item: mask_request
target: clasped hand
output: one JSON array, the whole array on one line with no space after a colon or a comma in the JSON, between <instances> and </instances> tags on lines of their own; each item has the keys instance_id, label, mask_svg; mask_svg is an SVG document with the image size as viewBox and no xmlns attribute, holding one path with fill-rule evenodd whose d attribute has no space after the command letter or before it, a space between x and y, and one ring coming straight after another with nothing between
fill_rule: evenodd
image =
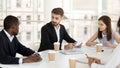
<instances>
[{"instance_id":1,"label":"clasped hand","mask_svg":"<svg viewBox=\"0 0 120 68\"><path fill-rule=\"evenodd\" d=\"M76 46L75 47L75 43L69 43L63 47L65 48L63 49L67 50L75 48L81 48L82 42L80 45Z\"/></svg>"},{"instance_id":2,"label":"clasped hand","mask_svg":"<svg viewBox=\"0 0 120 68\"><path fill-rule=\"evenodd\" d=\"M99 59L92 57L87 57L88 59L88 63L90 67L92 63L94 63L101 64L101 63L100 59Z\"/></svg>"},{"instance_id":3,"label":"clasped hand","mask_svg":"<svg viewBox=\"0 0 120 68\"><path fill-rule=\"evenodd\" d=\"M37 53L35 53L31 55L26 58L23 58L23 63L28 63L41 61L42 60L41 56Z\"/></svg>"}]
</instances>

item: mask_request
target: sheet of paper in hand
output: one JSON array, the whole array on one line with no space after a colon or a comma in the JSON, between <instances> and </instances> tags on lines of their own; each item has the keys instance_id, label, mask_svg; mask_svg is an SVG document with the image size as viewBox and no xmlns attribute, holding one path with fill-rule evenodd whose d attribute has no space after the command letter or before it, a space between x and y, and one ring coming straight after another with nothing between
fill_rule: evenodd
<instances>
[{"instance_id":1,"label":"sheet of paper in hand","mask_svg":"<svg viewBox=\"0 0 120 68\"><path fill-rule=\"evenodd\" d=\"M85 56L85 58L81 58L77 59L78 64L79 63L88 64L88 60ZM101 63L101 65L105 65L105 63Z\"/></svg>"},{"instance_id":2,"label":"sheet of paper in hand","mask_svg":"<svg viewBox=\"0 0 120 68\"><path fill-rule=\"evenodd\" d=\"M75 46L79 46L80 45L84 42L82 38L80 39L79 39L75 45Z\"/></svg>"}]
</instances>

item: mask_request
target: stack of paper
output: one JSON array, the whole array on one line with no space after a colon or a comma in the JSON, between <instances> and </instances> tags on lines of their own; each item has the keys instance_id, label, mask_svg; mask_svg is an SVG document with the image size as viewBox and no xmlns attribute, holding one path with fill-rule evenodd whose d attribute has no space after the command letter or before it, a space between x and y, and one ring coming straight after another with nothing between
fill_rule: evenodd
<instances>
[{"instance_id":1,"label":"stack of paper","mask_svg":"<svg viewBox=\"0 0 120 68\"><path fill-rule=\"evenodd\" d=\"M60 53L68 55L77 54L83 54L84 53L83 50L82 50L79 48L73 48L75 49L67 50L61 50Z\"/></svg>"}]
</instances>

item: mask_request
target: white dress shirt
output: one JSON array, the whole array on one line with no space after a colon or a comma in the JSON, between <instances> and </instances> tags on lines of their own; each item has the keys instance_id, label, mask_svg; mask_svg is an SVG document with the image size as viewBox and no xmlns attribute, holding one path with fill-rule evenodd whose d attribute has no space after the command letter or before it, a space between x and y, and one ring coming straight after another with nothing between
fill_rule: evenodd
<instances>
[{"instance_id":1,"label":"white dress shirt","mask_svg":"<svg viewBox=\"0 0 120 68\"><path fill-rule=\"evenodd\" d=\"M120 68L120 43L114 50L111 57L108 62L104 65L96 64L97 63L92 63L91 68Z\"/></svg>"},{"instance_id":2,"label":"white dress shirt","mask_svg":"<svg viewBox=\"0 0 120 68\"><path fill-rule=\"evenodd\" d=\"M6 34L10 41L11 43L14 37L14 35L11 36L6 30L4 30L5 34ZM21 57L19 60L19 64L22 64L23 61Z\"/></svg>"},{"instance_id":3,"label":"white dress shirt","mask_svg":"<svg viewBox=\"0 0 120 68\"><path fill-rule=\"evenodd\" d=\"M60 42L60 26L59 24L58 28L54 27L56 32L57 38L57 42Z\"/></svg>"}]
</instances>

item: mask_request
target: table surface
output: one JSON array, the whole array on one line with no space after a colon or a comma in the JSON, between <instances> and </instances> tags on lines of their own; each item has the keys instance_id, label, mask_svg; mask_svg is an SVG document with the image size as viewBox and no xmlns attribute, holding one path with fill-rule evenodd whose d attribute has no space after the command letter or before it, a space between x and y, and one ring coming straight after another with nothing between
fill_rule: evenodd
<instances>
[{"instance_id":1,"label":"table surface","mask_svg":"<svg viewBox=\"0 0 120 68\"><path fill-rule=\"evenodd\" d=\"M96 52L96 48L95 47L91 47L83 46L81 48L77 48L78 51L79 49L83 51L83 53L66 55L61 53L59 52L61 51L57 51L55 54L55 61L49 61L48 58L48 50L46 51L40 52L40 54L43 59L41 62L30 63L26 63L17 65L6 65L0 64L0 67L5 68L35 68L33 67L38 68L69 68L69 59L72 58L76 58L78 60L84 60L86 63L82 63L78 62L76 64L76 68L89 68L88 64L85 64L87 63L87 58L86 58L85 54L88 54L90 56L99 58L103 58L104 59L110 56L112 52L112 49L110 48L103 48L104 50L105 51L100 53Z\"/></svg>"}]
</instances>

